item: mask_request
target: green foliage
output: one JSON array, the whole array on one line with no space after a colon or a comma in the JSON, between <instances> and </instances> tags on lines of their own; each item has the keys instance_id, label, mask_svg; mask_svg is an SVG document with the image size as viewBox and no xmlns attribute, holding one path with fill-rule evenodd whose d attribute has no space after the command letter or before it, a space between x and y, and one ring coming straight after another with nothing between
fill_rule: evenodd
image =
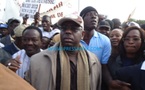
<instances>
[{"instance_id":1,"label":"green foliage","mask_svg":"<svg viewBox=\"0 0 145 90\"><path fill-rule=\"evenodd\" d=\"M129 22L132 21L133 21L139 24L140 25L145 24L145 20L138 20L131 18L130 17Z\"/></svg>"}]
</instances>

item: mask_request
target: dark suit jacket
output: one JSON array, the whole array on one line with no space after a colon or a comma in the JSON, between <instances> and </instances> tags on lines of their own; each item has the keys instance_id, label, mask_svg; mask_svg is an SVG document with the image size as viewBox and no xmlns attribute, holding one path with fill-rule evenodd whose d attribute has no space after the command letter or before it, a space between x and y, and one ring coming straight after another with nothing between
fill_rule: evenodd
<instances>
[{"instance_id":1,"label":"dark suit jacket","mask_svg":"<svg viewBox=\"0 0 145 90\"><path fill-rule=\"evenodd\" d=\"M1 38L0 42L4 44L4 45L8 45L12 43L13 42L15 42L11 40L11 36L9 35L8 35L6 36L2 38Z\"/></svg>"},{"instance_id":2,"label":"dark suit jacket","mask_svg":"<svg viewBox=\"0 0 145 90\"><path fill-rule=\"evenodd\" d=\"M145 90L145 70L141 70L142 63L139 64L127 67L122 68L116 72L117 77L119 80L127 82L131 84L131 88L130 86L131 90Z\"/></svg>"},{"instance_id":3,"label":"dark suit jacket","mask_svg":"<svg viewBox=\"0 0 145 90\"><path fill-rule=\"evenodd\" d=\"M14 45L14 43L9 44L11 45L6 45L6 46L1 49L3 49L7 52L12 55L20 50Z\"/></svg>"},{"instance_id":4,"label":"dark suit jacket","mask_svg":"<svg viewBox=\"0 0 145 90\"><path fill-rule=\"evenodd\" d=\"M0 63L5 64L6 61L12 58L11 55L1 48L0 49Z\"/></svg>"}]
</instances>

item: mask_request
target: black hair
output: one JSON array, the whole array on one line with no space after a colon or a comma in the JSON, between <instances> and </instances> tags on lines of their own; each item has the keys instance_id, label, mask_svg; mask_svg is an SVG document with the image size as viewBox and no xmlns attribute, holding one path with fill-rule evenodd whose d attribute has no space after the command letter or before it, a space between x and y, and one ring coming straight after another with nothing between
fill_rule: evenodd
<instances>
[{"instance_id":1,"label":"black hair","mask_svg":"<svg viewBox=\"0 0 145 90\"><path fill-rule=\"evenodd\" d=\"M107 21L109 24L112 31L114 27L114 25L113 21L112 21L108 19L104 20Z\"/></svg>"},{"instance_id":2,"label":"black hair","mask_svg":"<svg viewBox=\"0 0 145 90\"><path fill-rule=\"evenodd\" d=\"M8 27L14 23L20 23L20 21L18 19L10 18L7 23Z\"/></svg>"},{"instance_id":3,"label":"black hair","mask_svg":"<svg viewBox=\"0 0 145 90\"><path fill-rule=\"evenodd\" d=\"M134 30L138 30L140 34L141 40L141 45L139 49L136 53L136 57L133 59L135 59L135 63L139 63L141 61L140 57L141 58L145 57L143 56L144 52L143 54L144 48L144 42L145 38L144 37L144 33L143 29L140 28L136 26L130 26L132 27L128 27L125 31L124 29L124 32L119 44L119 50L121 57L125 57L126 56L126 52L124 46L124 39L130 31Z\"/></svg>"},{"instance_id":4,"label":"black hair","mask_svg":"<svg viewBox=\"0 0 145 90\"><path fill-rule=\"evenodd\" d=\"M42 18L43 21L43 18L50 18L50 25L52 22L51 21L51 17L47 15L44 15Z\"/></svg>"},{"instance_id":5,"label":"black hair","mask_svg":"<svg viewBox=\"0 0 145 90\"><path fill-rule=\"evenodd\" d=\"M42 38L42 31L37 27L33 26L29 26L23 30L22 35L26 30L30 29L31 30L32 29L38 31L40 35L41 40Z\"/></svg>"},{"instance_id":6,"label":"black hair","mask_svg":"<svg viewBox=\"0 0 145 90\"><path fill-rule=\"evenodd\" d=\"M141 25L140 26L144 31L145 29L145 24L143 24Z\"/></svg>"},{"instance_id":7,"label":"black hair","mask_svg":"<svg viewBox=\"0 0 145 90\"><path fill-rule=\"evenodd\" d=\"M120 19L116 18L114 18L113 20L112 18L112 23L113 21L114 25L113 29L117 28L121 28L118 26L122 26L121 25Z\"/></svg>"},{"instance_id":8,"label":"black hair","mask_svg":"<svg viewBox=\"0 0 145 90\"><path fill-rule=\"evenodd\" d=\"M91 6L89 6L85 7L80 13L80 15L83 19L86 14L87 13L91 11L94 11L99 15L98 11L93 7ZM98 17L99 17L99 16L98 15Z\"/></svg>"}]
</instances>

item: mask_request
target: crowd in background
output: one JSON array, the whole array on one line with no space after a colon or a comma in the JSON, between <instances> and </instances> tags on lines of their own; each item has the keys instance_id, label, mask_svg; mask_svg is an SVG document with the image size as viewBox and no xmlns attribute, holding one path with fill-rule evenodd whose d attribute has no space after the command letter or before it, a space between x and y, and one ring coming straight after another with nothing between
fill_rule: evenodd
<instances>
[{"instance_id":1,"label":"crowd in background","mask_svg":"<svg viewBox=\"0 0 145 90\"><path fill-rule=\"evenodd\" d=\"M135 22L131 22L127 21L123 23L120 22L119 18L115 18L111 20L107 19L102 15L92 6L88 6L83 9L80 13L80 15L70 15L62 17L58 22L52 25L51 21L51 17L48 15L44 15L41 19L38 11L34 16L34 21L31 25L27 24L27 21L29 18L27 14L23 17L23 22L20 22L20 20L14 18L10 18L6 23L0 23L0 61L7 69L12 71L32 85L36 90L145 90L144 81L145 83L145 61L144 63L145 55L145 43L144 45L145 37L145 25L140 25ZM1 80L0 83L4 83ZM32 89L26 89L29 90L34 90Z\"/></svg>"}]
</instances>

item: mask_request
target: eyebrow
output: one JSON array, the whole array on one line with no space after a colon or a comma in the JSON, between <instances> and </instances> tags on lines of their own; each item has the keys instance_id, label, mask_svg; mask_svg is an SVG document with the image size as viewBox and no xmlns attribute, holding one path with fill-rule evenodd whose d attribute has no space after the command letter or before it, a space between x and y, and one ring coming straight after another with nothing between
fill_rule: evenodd
<instances>
[{"instance_id":1,"label":"eyebrow","mask_svg":"<svg viewBox=\"0 0 145 90\"><path fill-rule=\"evenodd\" d=\"M128 37L140 37L141 39L141 36L137 36L133 35L135 36L125 36Z\"/></svg>"}]
</instances>

